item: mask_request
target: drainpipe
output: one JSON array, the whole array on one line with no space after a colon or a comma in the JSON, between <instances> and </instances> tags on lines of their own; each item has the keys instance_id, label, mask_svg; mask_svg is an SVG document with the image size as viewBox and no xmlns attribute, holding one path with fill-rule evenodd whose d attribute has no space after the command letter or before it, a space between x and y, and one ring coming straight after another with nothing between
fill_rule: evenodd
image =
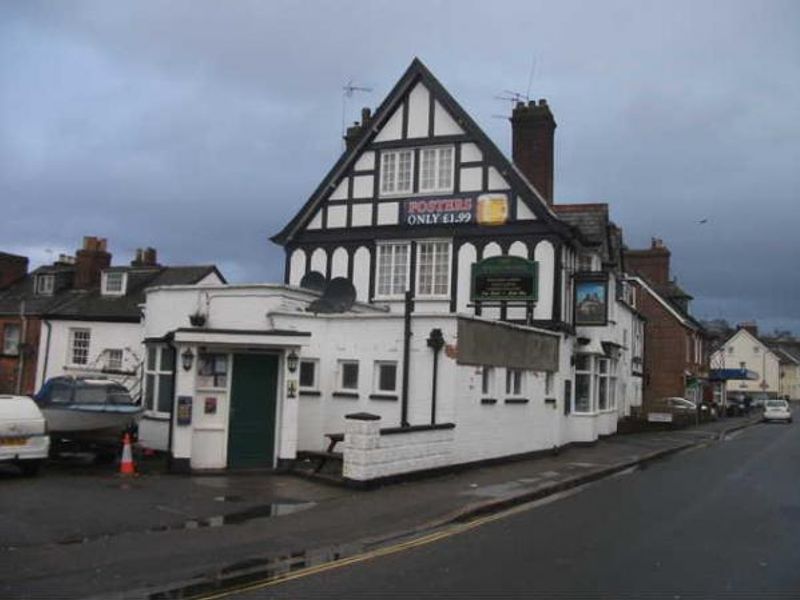
<instances>
[{"instance_id":1,"label":"drainpipe","mask_svg":"<svg viewBox=\"0 0 800 600\"><path fill-rule=\"evenodd\" d=\"M409 374L410 347L412 334L411 329L411 314L414 309L413 293L406 290L405 295L404 324L403 370L402 377L401 416L401 426L406 427L409 425L408 420L408 396Z\"/></svg>"},{"instance_id":2,"label":"drainpipe","mask_svg":"<svg viewBox=\"0 0 800 600\"><path fill-rule=\"evenodd\" d=\"M172 350L174 354L173 369L173 389L172 400L170 404L169 418L168 435L167 460L168 463L167 468L169 472L173 471L174 458L173 451L174 409L177 398L177 376L179 372L179 357L177 348L171 339L166 342ZM153 402L157 402L156 397ZM147 360L147 356L145 356L145 361Z\"/></svg>"},{"instance_id":3,"label":"drainpipe","mask_svg":"<svg viewBox=\"0 0 800 600\"><path fill-rule=\"evenodd\" d=\"M431 330L429 337L426 344L433 350L433 364L432 387L431 422L433 426L436 422L437 387L438 379L438 357L441 350L444 346L444 339L441 329L436 328Z\"/></svg>"},{"instance_id":4,"label":"drainpipe","mask_svg":"<svg viewBox=\"0 0 800 600\"><path fill-rule=\"evenodd\" d=\"M42 386L46 382L46 378L51 340L52 325L48 320L44 320L44 324L47 329L47 333L45 349L43 365L42 372Z\"/></svg>"},{"instance_id":5,"label":"drainpipe","mask_svg":"<svg viewBox=\"0 0 800 600\"><path fill-rule=\"evenodd\" d=\"M16 387L16 394L21 395L23 375L25 364L25 352L27 344L27 320L25 314L25 300L20 301L20 312L19 314L21 322L20 342L18 345L18 365Z\"/></svg>"}]
</instances>

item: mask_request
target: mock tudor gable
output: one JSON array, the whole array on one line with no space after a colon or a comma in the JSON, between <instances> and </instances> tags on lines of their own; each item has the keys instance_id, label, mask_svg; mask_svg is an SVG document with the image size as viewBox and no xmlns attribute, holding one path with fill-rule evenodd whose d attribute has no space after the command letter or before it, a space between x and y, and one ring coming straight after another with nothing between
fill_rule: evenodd
<instances>
[{"instance_id":1,"label":"mock tudor gable","mask_svg":"<svg viewBox=\"0 0 800 600\"><path fill-rule=\"evenodd\" d=\"M293 219L272 240L286 248L285 282L296 286L312 270L327 278L346 277L352 281L360 301L397 302L406 290L429 302L425 308L470 314L470 266L476 262L492 256L511 255L538 262L539 298L533 319L543 325L571 322L571 277L583 239L580 232L558 218L549 203L498 148L419 60L415 59L373 115L367 108L362 113L362 120L347 131L347 149ZM498 308L474 311L492 318L525 319L525 308ZM531 103L530 113L549 112L544 102L540 107Z\"/></svg>"}]
</instances>

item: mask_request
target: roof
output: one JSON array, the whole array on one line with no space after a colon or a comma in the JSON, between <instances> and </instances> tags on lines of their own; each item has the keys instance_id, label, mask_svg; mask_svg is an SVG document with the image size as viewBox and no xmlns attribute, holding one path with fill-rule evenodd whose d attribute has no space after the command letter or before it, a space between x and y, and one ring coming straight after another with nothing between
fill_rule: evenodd
<instances>
[{"instance_id":1,"label":"roof","mask_svg":"<svg viewBox=\"0 0 800 600\"><path fill-rule=\"evenodd\" d=\"M639 276L628 276L627 280L636 282L642 288L646 291L660 304L682 324L689 328L701 331L705 331L703 325L698 321L677 307L670 301L666 298L644 278Z\"/></svg>"},{"instance_id":2,"label":"roof","mask_svg":"<svg viewBox=\"0 0 800 600\"><path fill-rule=\"evenodd\" d=\"M350 149L346 149L303 206L289 223L277 234L270 239L277 244L286 245L314 215L319 206L333 189L340 179L354 163L408 94L418 82L422 82L465 131L478 143L490 163L500 170L523 201L534 214L565 234L570 234L568 227L558 219L544 198L500 150L419 59L416 57L377 109L368 127L364 127L360 136Z\"/></svg>"},{"instance_id":3,"label":"roof","mask_svg":"<svg viewBox=\"0 0 800 600\"><path fill-rule=\"evenodd\" d=\"M37 268L22 278L13 283L0 292L0 314L18 314L21 309L21 305L24 301L26 315L36 315L41 314L64 302L67 294L65 289L56 289L52 295L40 295L34 293L34 288L36 276L41 274L60 273L66 279L70 279L67 283L71 285L71 278L74 271L74 266L56 265L50 265Z\"/></svg>"},{"instance_id":4,"label":"roof","mask_svg":"<svg viewBox=\"0 0 800 600\"><path fill-rule=\"evenodd\" d=\"M99 285L86 289L75 289L70 285L60 290L56 290L51 297L34 294L34 282L36 274L53 272L53 266L41 267L33 272L18 284L0 294L0 314L17 314L20 309L20 302L24 300L26 314L37 315L51 319L76 320L123 321L139 322L140 318L139 306L145 301L145 288L156 286L195 284L211 273L216 274L224 283L224 279L214 265L158 267L114 267L109 270L116 272L125 272L128 276L125 295L117 296L102 295Z\"/></svg>"},{"instance_id":5,"label":"roof","mask_svg":"<svg viewBox=\"0 0 800 600\"><path fill-rule=\"evenodd\" d=\"M588 242L599 245L606 243L609 212L608 204L602 203L588 203L586 204L554 204L553 208L559 219L578 229Z\"/></svg>"}]
</instances>

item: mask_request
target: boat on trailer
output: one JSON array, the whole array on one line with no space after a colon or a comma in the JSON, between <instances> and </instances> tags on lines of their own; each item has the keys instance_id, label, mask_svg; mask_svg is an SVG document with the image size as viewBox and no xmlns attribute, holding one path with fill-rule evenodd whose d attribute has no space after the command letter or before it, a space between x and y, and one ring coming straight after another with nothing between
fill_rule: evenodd
<instances>
[{"instance_id":1,"label":"boat on trailer","mask_svg":"<svg viewBox=\"0 0 800 600\"><path fill-rule=\"evenodd\" d=\"M53 438L61 438L80 443L105 444L118 444L124 432L133 430L141 417L144 408L133 399L127 388L119 383L108 379L61 376L49 379L34 398L46 420L48 429Z\"/></svg>"}]
</instances>

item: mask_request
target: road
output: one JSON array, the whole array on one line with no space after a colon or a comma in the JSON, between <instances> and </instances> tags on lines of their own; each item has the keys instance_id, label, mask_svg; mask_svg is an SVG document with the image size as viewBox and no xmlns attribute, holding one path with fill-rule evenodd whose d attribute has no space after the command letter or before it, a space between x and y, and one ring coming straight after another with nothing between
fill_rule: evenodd
<instances>
[{"instance_id":1,"label":"road","mask_svg":"<svg viewBox=\"0 0 800 600\"><path fill-rule=\"evenodd\" d=\"M521 511L426 545L236 594L237 598L495 597L544 598L771 598L800 598L800 423L759 425L733 434L726 441L673 456L641 470L597 483L567 497Z\"/></svg>"}]
</instances>

